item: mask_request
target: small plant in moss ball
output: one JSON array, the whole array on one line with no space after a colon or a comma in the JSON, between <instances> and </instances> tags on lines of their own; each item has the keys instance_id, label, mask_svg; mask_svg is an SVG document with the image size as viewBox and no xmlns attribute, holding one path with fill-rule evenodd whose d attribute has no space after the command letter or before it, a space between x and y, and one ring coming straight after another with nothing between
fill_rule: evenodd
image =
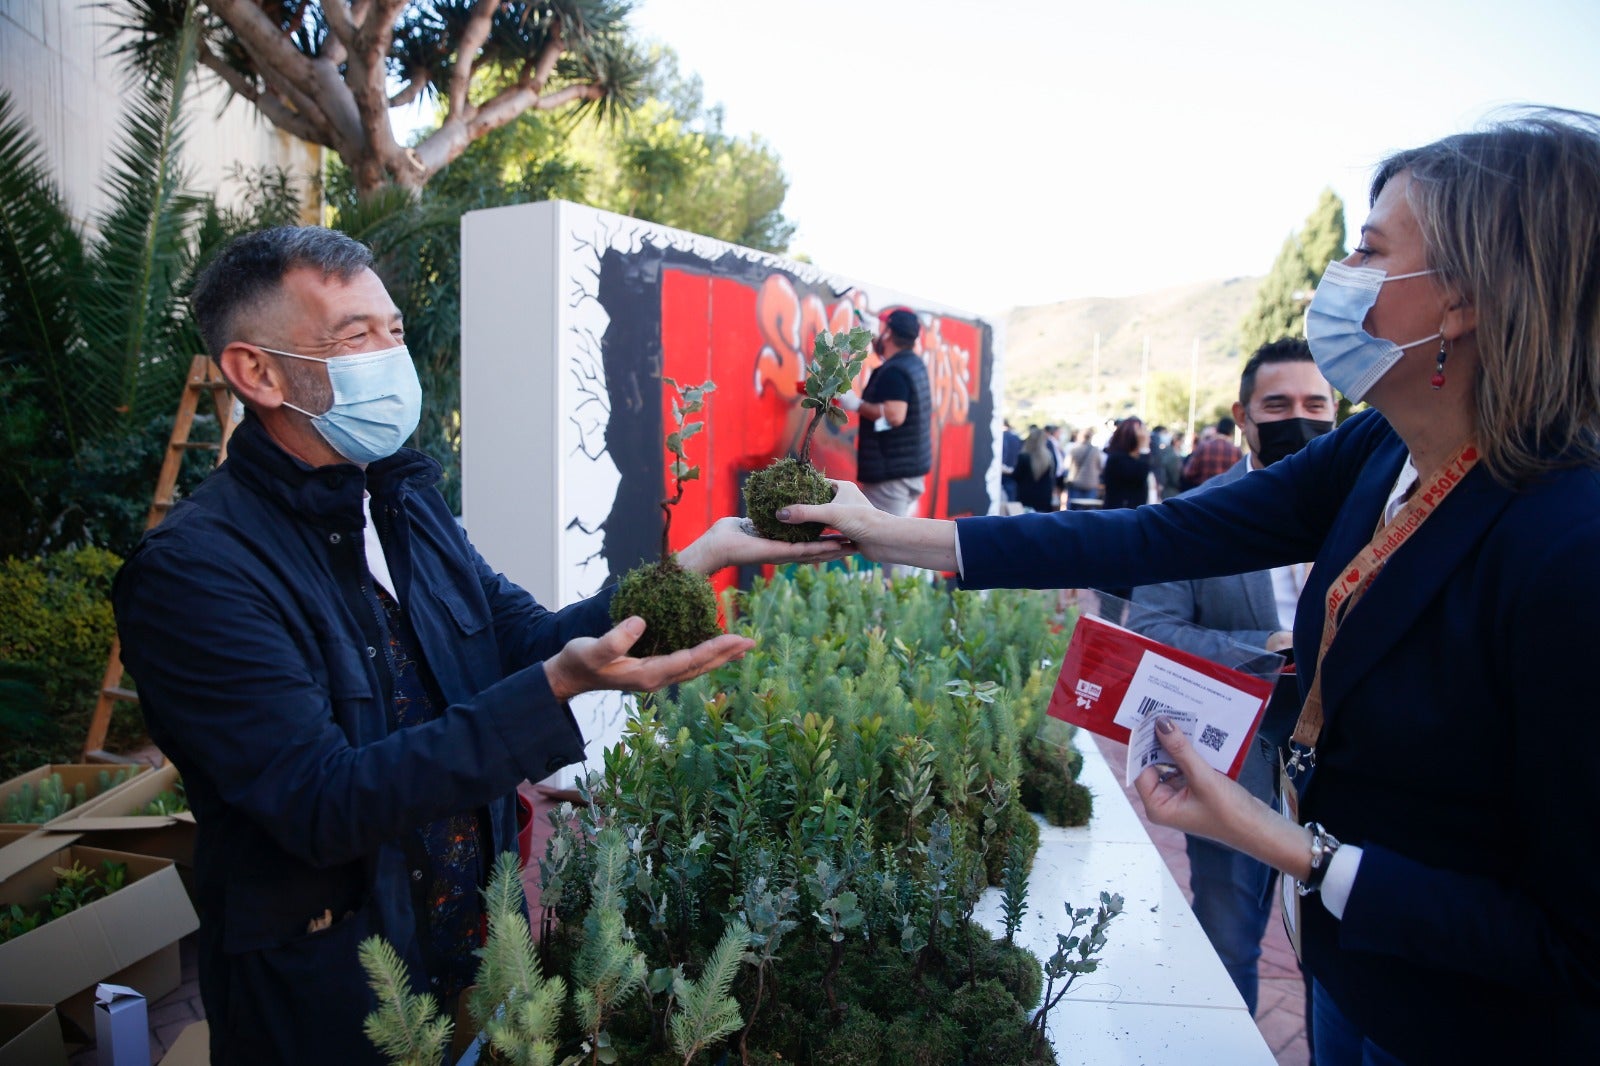
<instances>
[{"instance_id":1,"label":"small plant in moss ball","mask_svg":"<svg viewBox=\"0 0 1600 1066\"><path fill-rule=\"evenodd\" d=\"M667 654L693 646L720 635L715 594L710 581L700 573L683 568L668 547L672 508L682 500L686 483L700 478L700 467L688 465L685 443L704 429L704 421L686 421L686 416L704 412L705 396L716 389L712 381L683 389L673 379L663 377L663 384L676 392L672 409L677 429L667 435L666 446L673 456L674 495L659 502L664 515L659 560L630 570L622 579L611 605L611 619L618 622L635 615L644 618L648 628L632 649L632 655L647 656Z\"/></svg>"},{"instance_id":2,"label":"small plant in moss ball","mask_svg":"<svg viewBox=\"0 0 1600 1066\"><path fill-rule=\"evenodd\" d=\"M807 365L802 407L814 411L797 457L785 457L748 477L744 490L747 514L761 537L794 543L819 540L824 527L819 523L786 524L777 520L776 511L792 504L822 504L832 500L837 490L810 461L810 447L815 434L825 417L843 425L847 416L833 401L850 389L852 381L866 361L872 334L869 330L858 326L846 332L818 331L812 359Z\"/></svg>"}]
</instances>

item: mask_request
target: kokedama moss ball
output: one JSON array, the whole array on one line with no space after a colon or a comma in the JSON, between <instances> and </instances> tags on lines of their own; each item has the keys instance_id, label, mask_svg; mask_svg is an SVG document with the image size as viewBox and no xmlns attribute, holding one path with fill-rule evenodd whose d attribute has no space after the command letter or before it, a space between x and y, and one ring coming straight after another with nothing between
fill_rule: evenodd
<instances>
[{"instance_id":1,"label":"kokedama moss ball","mask_svg":"<svg viewBox=\"0 0 1600 1066\"><path fill-rule=\"evenodd\" d=\"M744 487L747 513L759 534L766 538L791 543L819 540L825 527L815 522L790 525L777 520L775 511L793 504L819 504L831 502L837 490L815 466L790 458L784 458L749 476Z\"/></svg>"},{"instance_id":2,"label":"kokedama moss ball","mask_svg":"<svg viewBox=\"0 0 1600 1066\"><path fill-rule=\"evenodd\" d=\"M666 654L692 647L722 633L717 621L717 604L712 586L704 575L682 568L673 555L666 560L644 565L627 573L621 581L610 610L612 620L616 623L636 614L647 622L646 631L630 651L631 656L641 657Z\"/></svg>"},{"instance_id":3,"label":"kokedama moss ball","mask_svg":"<svg viewBox=\"0 0 1600 1066\"><path fill-rule=\"evenodd\" d=\"M1040 811L1052 825L1077 826L1087 824L1092 812L1092 796L1085 787L1074 779L1074 755L1077 765L1081 767L1082 757L1069 749L1065 751L1031 739L1023 743L1024 770L1021 776L1019 799L1028 810Z\"/></svg>"}]
</instances>

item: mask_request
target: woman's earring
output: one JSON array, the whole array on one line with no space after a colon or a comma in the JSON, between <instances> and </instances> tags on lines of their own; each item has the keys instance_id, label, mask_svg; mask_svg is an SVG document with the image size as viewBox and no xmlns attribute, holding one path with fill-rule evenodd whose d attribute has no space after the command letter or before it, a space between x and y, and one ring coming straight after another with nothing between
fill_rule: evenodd
<instances>
[{"instance_id":1,"label":"woman's earring","mask_svg":"<svg viewBox=\"0 0 1600 1066\"><path fill-rule=\"evenodd\" d=\"M1436 369L1430 381L1431 387L1435 390L1441 389L1446 382L1445 371L1445 366L1447 358L1446 342L1441 338L1441 345L1437 356Z\"/></svg>"}]
</instances>

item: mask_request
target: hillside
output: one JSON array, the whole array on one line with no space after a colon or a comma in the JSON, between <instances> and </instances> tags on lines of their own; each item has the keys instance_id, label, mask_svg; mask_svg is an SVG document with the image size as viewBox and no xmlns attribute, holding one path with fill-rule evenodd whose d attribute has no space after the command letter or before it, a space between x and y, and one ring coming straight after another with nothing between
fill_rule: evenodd
<instances>
[{"instance_id":1,"label":"hillside","mask_svg":"<svg viewBox=\"0 0 1600 1066\"><path fill-rule=\"evenodd\" d=\"M1153 422L1179 423L1187 417L1193 340L1200 340L1197 422L1206 423L1235 398L1242 353L1238 351L1237 325L1250 307L1262 278L1236 278L1199 283L1121 298L1087 298L1013 309L1007 317L1003 353L1003 411L1023 426L1031 422L1083 426L1093 418L1092 370L1095 333L1100 334L1099 420L1136 412ZM1144 342L1148 336L1150 352L1147 410L1138 412Z\"/></svg>"}]
</instances>

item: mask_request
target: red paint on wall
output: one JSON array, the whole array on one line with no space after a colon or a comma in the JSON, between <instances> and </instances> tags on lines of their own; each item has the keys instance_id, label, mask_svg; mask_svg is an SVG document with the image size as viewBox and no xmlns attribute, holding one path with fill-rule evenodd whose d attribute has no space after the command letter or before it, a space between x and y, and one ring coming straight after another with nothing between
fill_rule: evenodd
<instances>
[{"instance_id":1,"label":"red paint on wall","mask_svg":"<svg viewBox=\"0 0 1600 1066\"><path fill-rule=\"evenodd\" d=\"M869 328L876 328L876 312L858 291L826 302L816 294L798 292L789 276L774 271L755 288L743 280L667 268L661 280L662 374L684 386L715 380L704 417L708 427L688 443L690 462L701 467L701 479L686 485L683 500L675 509L669 541L673 551L683 548L720 517L741 513L740 476L799 449L810 414L800 406L805 361L818 331L851 329L859 310ZM928 365L933 401L933 465L917 514L946 518L950 483L972 476L974 429L967 416L982 387L979 328L973 323L924 313L918 349ZM855 417L841 429L824 422L812 442L812 461L832 478L855 478ZM673 390L662 388L663 426L671 430ZM873 355L855 386L859 392L879 360ZM734 580L727 570L715 580L719 593ZM666 490L671 494L670 457L663 453Z\"/></svg>"}]
</instances>

